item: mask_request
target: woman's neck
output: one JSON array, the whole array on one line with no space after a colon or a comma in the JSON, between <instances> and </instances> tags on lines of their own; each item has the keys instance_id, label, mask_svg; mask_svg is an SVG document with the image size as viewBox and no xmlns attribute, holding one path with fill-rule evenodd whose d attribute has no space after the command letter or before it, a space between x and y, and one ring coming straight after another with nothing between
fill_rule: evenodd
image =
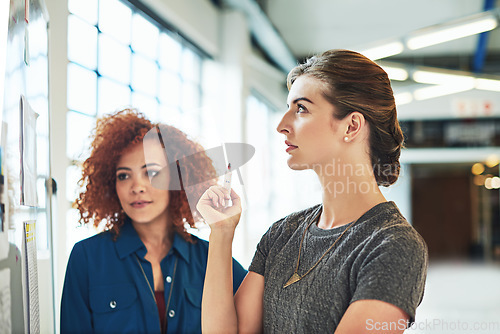
<instances>
[{"instance_id":1,"label":"woman's neck","mask_svg":"<svg viewBox=\"0 0 500 334\"><path fill-rule=\"evenodd\" d=\"M318 224L319 228L329 229L347 224L357 219L374 206L378 204L386 201L377 184L370 163L349 164L338 164L336 173L317 173L322 187L323 193L322 199L323 203L323 209Z\"/></svg>"},{"instance_id":2,"label":"woman's neck","mask_svg":"<svg viewBox=\"0 0 500 334\"><path fill-rule=\"evenodd\" d=\"M162 259L168 252L172 246L174 238L175 233L171 227L167 223L163 224L146 224L136 223L132 222L133 225L139 237L146 247L148 251L148 257L152 257Z\"/></svg>"}]
</instances>

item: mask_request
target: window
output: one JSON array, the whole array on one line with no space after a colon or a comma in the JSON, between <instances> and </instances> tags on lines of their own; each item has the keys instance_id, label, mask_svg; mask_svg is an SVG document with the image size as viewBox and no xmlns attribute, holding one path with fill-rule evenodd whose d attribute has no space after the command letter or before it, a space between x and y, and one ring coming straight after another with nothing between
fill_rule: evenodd
<instances>
[{"instance_id":1,"label":"window","mask_svg":"<svg viewBox=\"0 0 500 334\"><path fill-rule=\"evenodd\" d=\"M77 166L77 162L82 161L88 156L91 130L95 125L96 117L129 106L139 109L152 121L162 121L173 125L195 136L200 127L200 117L202 91L201 86L202 67L206 57L198 50L177 34L172 32L126 1L114 0L69 0L68 5L70 13L68 17L68 59L67 104L68 108L67 123L67 158L72 162L67 171L67 200L73 202L77 193L75 184L81 173ZM81 232L75 237L76 220L75 209L68 211L68 241L73 242L80 240Z\"/></svg>"}]
</instances>

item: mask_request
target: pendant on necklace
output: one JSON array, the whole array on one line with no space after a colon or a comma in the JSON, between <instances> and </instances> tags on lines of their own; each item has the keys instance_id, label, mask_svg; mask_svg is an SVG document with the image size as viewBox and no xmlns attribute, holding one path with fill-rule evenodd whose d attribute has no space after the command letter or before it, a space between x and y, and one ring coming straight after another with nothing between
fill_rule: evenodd
<instances>
[{"instance_id":1,"label":"pendant on necklace","mask_svg":"<svg viewBox=\"0 0 500 334\"><path fill-rule=\"evenodd\" d=\"M302 278L301 276L296 273L298 272L294 272L294 273L290 278L284 285L283 288L285 288L292 284L297 282L301 280Z\"/></svg>"}]
</instances>

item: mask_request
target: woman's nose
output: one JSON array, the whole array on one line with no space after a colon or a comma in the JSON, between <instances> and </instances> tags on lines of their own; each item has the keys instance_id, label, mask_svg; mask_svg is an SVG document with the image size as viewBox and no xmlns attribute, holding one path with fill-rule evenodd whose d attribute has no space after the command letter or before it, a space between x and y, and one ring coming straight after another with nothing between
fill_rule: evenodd
<instances>
[{"instance_id":1,"label":"woman's nose","mask_svg":"<svg viewBox=\"0 0 500 334\"><path fill-rule=\"evenodd\" d=\"M144 178L135 178L134 183L133 181L132 187L131 189L133 193L141 193L145 192L146 188L146 184L144 183L147 181L142 179Z\"/></svg>"},{"instance_id":2,"label":"woman's nose","mask_svg":"<svg viewBox=\"0 0 500 334\"><path fill-rule=\"evenodd\" d=\"M287 114L288 116L288 112L284 114L276 129L279 133L286 134L291 132L291 128L289 124Z\"/></svg>"}]
</instances>

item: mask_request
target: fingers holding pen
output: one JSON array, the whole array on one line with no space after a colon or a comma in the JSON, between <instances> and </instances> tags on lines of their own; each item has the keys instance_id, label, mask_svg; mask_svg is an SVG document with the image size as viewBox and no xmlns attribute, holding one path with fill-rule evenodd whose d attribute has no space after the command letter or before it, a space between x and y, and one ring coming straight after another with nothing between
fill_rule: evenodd
<instances>
[{"instance_id":1,"label":"fingers holding pen","mask_svg":"<svg viewBox=\"0 0 500 334\"><path fill-rule=\"evenodd\" d=\"M207 190L208 194L211 199L214 206L215 207L219 208L220 207L224 208L226 206L226 202L232 199L229 191L226 188L218 186L212 186Z\"/></svg>"},{"instance_id":2,"label":"fingers holding pen","mask_svg":"<svg viewBox=\"0 0 500 334\"><path fill-rule=\"evenodd\" d=\"M205 192L201 197L197 205L197 209L208 224L212 227L215 223L219 223L223 225L229 225L235 227L238 223L241 212L241 200L234 190L228 190L220 186L213 186L208 189ZM228 206L227 205L230 199L232 201L232 205Z\"/></svg>"}]
</instances>

